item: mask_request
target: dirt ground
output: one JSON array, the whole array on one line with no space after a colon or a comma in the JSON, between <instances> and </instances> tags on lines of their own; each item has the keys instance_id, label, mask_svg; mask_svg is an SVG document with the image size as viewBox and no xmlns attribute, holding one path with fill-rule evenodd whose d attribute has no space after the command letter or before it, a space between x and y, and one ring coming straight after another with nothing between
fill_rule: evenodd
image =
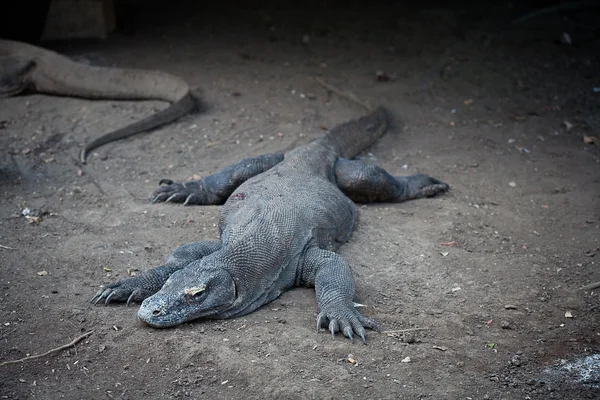
<instances>
[{"instance_id":1,"label":"dirt ground","mask_svg":"<svg viewBox=\"0 0 600 400\"><path fill-rule=\"evenodd\" d=\"M206 107L163 128L96 149L84 167L77 162L78 149L90 139L164 107L165 103L100 101L32 95L0 100L1 191L0 226L0 362L14 360L62 346L85 332L94 332L74 347L37 359L0 366L0 399L138 399L142 398L245 399L398 399L588 399L600 397L600 290L579 290L583 286L600 280L600 41L596 33L554 14L511 27L507 21L522 10L500 2L496 6L459 7L413 5L348 7L344 11L323 3L293 10L249 6L208 10L201 5L139 9L125 30L114 33L107 41L45 44L84 63L166 70L187 80ZM199 321L160 331L143 325L135 318L137 307L93 306L87 302L102 285L159 265L174 247L203 238L217 237L218 206L151 205L147 197L162 177L178 179L207 175L242 158L287 149L323 135L324 129L362 114L362 108L323 89L313 80L316 75L372 104L383 103L394 117L393 128L361 157L398 175L426 173L450 183L452 191L439 197L400 204L359 205L360 222L351 239L340 251L353 267L362 312L383 324L384 333L369 332L367 347L315 329L316 303L313 289L297 288L248 316L224 321ZM24 209L40 212L40 219L23 217ZM574 17L587 22L595 16L585 12ZM569 33L572 44L561 43L561 32Z\"/></svg>"}]
</instances>

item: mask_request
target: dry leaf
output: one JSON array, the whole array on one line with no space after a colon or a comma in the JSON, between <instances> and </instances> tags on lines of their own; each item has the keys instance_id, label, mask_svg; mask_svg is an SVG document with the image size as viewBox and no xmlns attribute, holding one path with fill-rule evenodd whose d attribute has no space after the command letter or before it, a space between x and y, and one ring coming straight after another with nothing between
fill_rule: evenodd
<instances>
[{"instance_id":1,"label":"dry leaf","mask_svg":"<svg viewBox=\"0 0 600 400\"><path fill-rule=\"evenodd\" d=\"M594 136L590 136L584 135L583 140L585 144L593 144L595 145L600 144L600 140L598 138Z\"/></svg>"},{"instance_id":2,"label":"dry leaf","mask_svg":"<svg viewBox=\"0 0 600 400\"><path fill-rule=\"evenodd\" d=\"M29 223L34 223L39 224L41 222L41 218L36 216L27 215L25 218L26 218Z\"/></svg>"}]
</instances>

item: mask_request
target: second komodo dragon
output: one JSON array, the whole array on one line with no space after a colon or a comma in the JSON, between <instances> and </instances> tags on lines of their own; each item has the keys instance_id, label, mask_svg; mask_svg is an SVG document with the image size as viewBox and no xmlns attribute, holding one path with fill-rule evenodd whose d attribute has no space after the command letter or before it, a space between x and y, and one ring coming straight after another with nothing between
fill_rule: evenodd
<instances>
[{"instance_id":1,"label":"second komodo dragon","mask_svg":"<svg viewBox=\"0 0 600 400\"><path fill-rule=\"evenodd\" d=\"M194 101L186 82L170 74L159 71L91 66L75 62L66 57L51 51L21 42L0 39L0 98L18 95L27 91L65 96L71 96L92 99L131 100L162 100L172 103L169 107L127 126L105 134L85 145L80 154L80 161L85 164L87 154L93 149L113 141L126 138L135 134L152 129L170 122L190 112L194 107Z\"/></svg>"},{"instance_id":2,"label":"second komodo dragon","mask_svg":"<svg viewBox=\"0 0 600 400\"><path fill-rule=\"evenodd\" d=\"M366 328L379 329L377 322L360 314L354 306L353 299L355 287L350 265L335 251L348 240L357 220L356 205L352 202L398 202L437 195L450 189L447 184L426 175L394 177L381 168L351 159L372 144L383 134L387 126L386 110L379 108L362 118L335 126L324 136L284 154L272 154L246 159L203 179L179 183L164 178L153 195L153 202L176 202L188 205L223 205L219 222L220 240L202 241L184 245L175 250L165 264L139 275L109 285L98 292L91 301L108 303L112 301L143 301L137 315L144 322L156 328L168 327L199 318L225 319L249 313L275 299L284 291L292 287L303 285L315 287L318 305L317 328L326 325L333 335L339 331L351 339L357 334L365 344Z\"/></svg>"}]
</instances>

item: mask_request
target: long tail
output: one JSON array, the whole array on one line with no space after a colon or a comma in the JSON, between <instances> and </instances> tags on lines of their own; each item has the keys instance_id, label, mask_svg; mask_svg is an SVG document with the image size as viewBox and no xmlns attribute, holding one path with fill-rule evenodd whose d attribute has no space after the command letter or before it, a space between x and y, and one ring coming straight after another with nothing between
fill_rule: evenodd
<instances>
[{"instance_id":1,"label":"long tail","mask_svg":"<svg viewBox=\"0 0 600 400\"><path fill-rule=\"evenodd\" d=\"M339 155L344 158L351 159L369 147L379 139L386 130L388 125L387 112L383 107L378 107L377 109L359 119L350 121L333 127L322 139L335 147Z\"/></svg>"},{"instance_id":2,"label":"long tail","mask_svg":"<svg viewBox=\"0 0 600 400\"><path fill-rule=\"evenodd\" d=\"M190 94L188 94L165 109L143 119L121 128L103 135L86 144L80 153L80 161L85 165L87 156L92 150L105 144L118 140L124 139L133 135L155 128L173 121L189 113L195 106L194 100Z\"/></svg>"},{"instance_id":3,"label":"long tail","mask_svg":"<svg viewBox=\"0 0 600 400\"><path fill-rule=\"evenodd\" d=\"M328 84L319 78L315 80L327 89L347 99L352 101L368 110L370 113L358 119L334 126L321 140L322 140L335 147L338 153L341 157L349 159L353 158L369 147L379 139L385 132L388 126L388 118L386 110L381 106L373 109L367 104L358 99L354 94L343 91L333 86Z\"/></svg>"},{"instance_id":4,"label":"long tail","mask_svg":"<svg viewBox=\"0 0 600 400\"><path fill-rule=\"evenodd\" d=\"M61 74L59 82L52 82L36 89L41 92L95 99L146 100L162 100L172 103L167 108L124 127L104 134L84 146L80 153L80 161L85 164L87 155L92 150L107 143L127 138L136 134L153 129L173 121L191 112L195 106L195 101L186 82L176 76L160 71L98 67L75 63L67 59L68 64L60 63L68 69L68 74ZM40 81L49 82L46 77ZM45 67L43 74L48 74Z\"/></svg>"}]
</instances>

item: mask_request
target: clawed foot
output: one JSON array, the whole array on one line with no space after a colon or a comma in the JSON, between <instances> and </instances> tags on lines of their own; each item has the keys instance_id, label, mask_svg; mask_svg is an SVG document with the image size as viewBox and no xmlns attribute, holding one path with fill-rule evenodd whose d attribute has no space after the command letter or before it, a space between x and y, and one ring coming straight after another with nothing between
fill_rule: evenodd
<instances>
[{"instance_id":1,"label":"clawed foot","mask_svg":"<svg viewBox=\"0 0 600 400\"><path fill-rule=\"evenodd\" d=\"M169 179L162 179L159 183L160 187L151 194L151 199L153 204L159 202L164 202L183 203L183 205L191 205L204 204L206 201L206 196L200 182L198 181L192 181L181 183L173 181Z\"/></svg>"},{"instance_id":2,"label":"clawed foot","mask_svg":"<svg viewBox=\"0 0 600 400\"><path fill-rule=\"evenodd\" d=\"M450 187L448 184L427 175L421 174L405 177L398 177L397 179L401 181L404 180L405 186L405 190L402 196L404 200L408 200L434 196L448 191Z\"/></svg>"},{"instance_id":3,"label":"clawed foot","mask_svg":"<svg viewBox=\"0 0 600 400\"><path fill-rule=\"evenodd\" d=\"M336 332L341 332L354 343L354 334L358 335L366 346L366 333L365 328L371 329L380 332L381 328L377 322L360 314L353 306L343 308L337 307L329 307L321 311L317 317L317 330L326 325L334 338Z\"/></svg>"},{"instance_id":4,"label":"clawed foot","mask_svg":"<svg viewBox=\"0 0 600 400\"><path fill-rule=\"evenodd\" d=\"M132 278L114 283L100 289L89 302L95 305L102 301L107 305L112 301L126 302L127 307L132 302L137 302L139 303L152 294L147 290L137 287L134 280L136 278Z\"/></svg>"}]
</instances>

